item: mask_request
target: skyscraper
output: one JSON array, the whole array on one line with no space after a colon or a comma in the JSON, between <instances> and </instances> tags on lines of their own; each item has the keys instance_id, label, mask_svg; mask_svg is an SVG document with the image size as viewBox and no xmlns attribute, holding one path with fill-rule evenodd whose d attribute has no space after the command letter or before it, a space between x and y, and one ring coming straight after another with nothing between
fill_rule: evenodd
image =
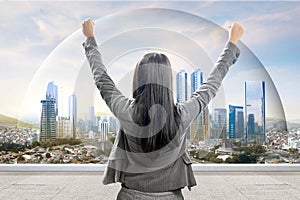
<instances>
[{"instance_id":1,"label":"skyscraper","mask_svg":"<svg viewBox=\"0 0 300 200\"><path fill-rule=\"evenodd\" d=\"M107 136L109 128L109 125L107 119L103 119L99 121L99 125L98 130L100 132L100 136L99 141L103 142L107 140Z\"/></svg>"},{"instance_id":2,"label":"skyscraper","mask_svg":"<svg viewBox=\"0 0 300 200\"><path fill-rule=\"evenodd\" d=\"M92 130L93 131L97 132L96 119L95 113L94 106L90 106L89 108L88 123L88 131Z\"/></svg>"},{"instance_id":3,"label":"skyscraper","mask_svg":"<svg viewBox=\"0 0 300 200\"><path fill-rule=\"evenodd\" d=\"M176 78L176 86L177 98L177 102L182 102L187 100L188 96L187 91L188 93L187 88L187 72L186 74L185 70L181 70L177 73Z\"/></svg>"},{"instance_id":4,"label":"skyscraper","mask_svg":"<svg viewBox=\"0 0 300 200\"><path fill-rule=\"evenodd\" d=\"M198 141L199 140L205 140L209 139L208 128L209 114L208 107L207 107L205 108L204 108L198 117L192 122L190 132L191 137L189 138L192 140ZM199 68L198 67L191 75L191 93L193 93L200 87L203 82L203 74Z\"/></svg>"},{"instance_id":5,"label":"skyscraper","mask_svg":"<svg viewBox=\"0 0 300 200\"><path fill-rule=\"evenodd\" d=\"M46 94L46 99L55 99L55 107L56 117L58 114L58 86L54 84L54 82L52 81L48 83Z\"/></svg>"},{"instance_id":6,"label":"skyscraper","mask_svg":"<svg viewBox=\"0 0 300 200\"><path fill-rule=\"evenodd\" d=\"M40 140L55 139L56 137L56 118L58 114L58 88L54 83L53 81L52 81L48 83L46 94L46 100L41 100L42 105L42 109L40 127Z\"/></svg>"},{"instance_id":7,"label":"skyscraper","mask_svg":"<svg viewBox=\"0 0 300 200\"><path fill-rule=\"evenodd\" d=\"M229 105L229 139L233 139L236 138L244 140L244 120L243 111L243 107L239 106L237 106Z\"/></svg>"},{"instance_id":8,"label":"skyscraper","mask_svg":"<svg viewBox=\"0 0 300 200\"><path fill-rule=\"evenodd\" d=\"M73 92L73 94L69 96L69 111L70 127L70 131L73 138L76 138L77 126L77 101L76 96Z\"/></svg>"},{"instance_id":9,"label":"skyscraper","mask_svg":"<svg viewBox=\"0 0 300 200\"><path fill-rule=\"evenodd\" d=\"M217 139L222 138L223 140L227 139L227 134L226 136L227 128L227 110L224 108L215 108L213 114L213 126L211 130L211 137Z\"/></svg>"},{"instance_id":10,"label":"skyscraper","mask_svg":"<svg viewBox=\"0 0 300 200\"><path fill-rule=\"evenodd\" d=\"M176 96L177 102L181 102L186 101L188 97L187 82L187 71L186 73L183 69L179 71L176 76ZM189 127L186 132L187 134L187 138L190 139L190 127Z\"/></svg>"},{"instance_id":11,"label":"skyscraper","mask_svg":"<svg viewBox=\"0 0 300 200\"><path fill-rule=\"evenodd\" d=\"M195 70L191 75L191 93L195 92L200 86L203 82L203 74L199 68Z\"/></svg>"},{"instance_id":12,"label":"skyscraper","mask_svg":"<svg viewBox=\"0 0 300 200\"><path fill-rule=\"evenodd\" d=\"M264 143L266 139L265 130L265 82L263 81L245 81L245 105L246 127L246 136L247 142L249 142Z\"/></svg>"},{"instance_id":13,"label":"skyscraper","mask_svg":"<svg viewBox=\"0 0 300 200\"><path fill-rule=\"evenodd\" d=\"M255 123L254 114L250 114L248 115L247 128L248 129L247 133L250 135L255 133Z\"/></svg>"},{"instance_id":14,"label":"skyscraper","mask_svg":"<svg viewBox=\"0 0 300 200\"><path fill-rule=\"evenodd\" d=\"M52 98L44 100L41 100L42 105L42 109L40 127L40 141L44 141L50 139L56 139L56 100Z\"/></svg>"},{"instance_id":15,"label":"skyscraper","mask_svg":"<svg viewBox=\"0 0 300 200\"><path fill-rule=\"evenodd\" d=\"M71 129L70 122L70 118L68 117L58 117L57 123L56 136L58 138L69 138L74 136L71 133L70 127Z\"/></svg>"},{"instance_id":16,"label":"skyscraper","mask_svg":"<svg viewBox=\"0 0 300 200\"><path fill-rule=\"evenodd\" d=\"M110 116L109 119L109 132L111 132L116 134L118 131L120 126L119 123L118 119L114 116Z\"/></svg>"}]
</instances>

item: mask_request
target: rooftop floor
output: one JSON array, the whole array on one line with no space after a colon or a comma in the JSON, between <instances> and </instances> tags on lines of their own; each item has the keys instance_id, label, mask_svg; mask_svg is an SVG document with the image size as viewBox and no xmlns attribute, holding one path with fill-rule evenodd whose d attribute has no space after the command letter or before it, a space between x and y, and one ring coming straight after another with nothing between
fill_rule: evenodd
<instances>
[{"instance_id":1,"label":"rooftop floor","mask_svg":"<svg viewBox=\"0 0 300 200\"><path fill-rule=\"evenodd\" d=\"M60 172L42 172L38 173L18 172L0 172L0 200L24 200L28 199L32 200L36 199L51 200L114 200L120 188L120 184L113 184L105 186L102 183L103 172L84 172L80 173ZM217 172L201 173L196 173L197 186L190 191L184 188L183 192L186 200L226 200L224 199L245 200L249 199L258 200L274 199L287 200L300 200L300 172L286 173L281 172L263 173L248 173L244 172L238 173L221 173Z\"/></svg>"}]
</instances>

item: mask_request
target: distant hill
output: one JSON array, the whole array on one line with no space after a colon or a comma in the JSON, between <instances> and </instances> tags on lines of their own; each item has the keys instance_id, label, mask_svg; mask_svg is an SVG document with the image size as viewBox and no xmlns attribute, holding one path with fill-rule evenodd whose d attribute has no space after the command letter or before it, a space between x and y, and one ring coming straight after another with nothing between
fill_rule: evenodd
<instances>
[{"instance_id":1,"label":"distant hill","mask_svg":"<svg viewBox=\"0 0 300 200\"><path fill-rule=\"evenodd\" d=\"M291 121L293 122L288 122L287 125L289 129L299 129L300 127L300 123L298 122Z\"/></svg>"},{"instance_id":2,"label":"distant hill","mask_svg":"<svg viewBox=\"0 0 300 200\"><path fill-rule=\"evenodd\" d=\"M273 124L276 124L280 126L281 124L281 127L285 127L283 126L285 122L285 121L279 119L271 118L266 118L266 124L267 128L269 128L273 127ZM288 130L292 129L296 129L300 128L300 120L294 120L290 121L286 121L287 128Z\"/></svg>"},{"instance_id":3,"label":"distant hill","mask_svg":"<svg viewBox=\"0 0 300 200\"><path fill-rule=\"evenodd\" d=\"M33 125L19 120L14 118L10 117L0 114L0 125L8 126L12 126L25 127L31 128L35 127Z\"/></svg>"}]
</instances>

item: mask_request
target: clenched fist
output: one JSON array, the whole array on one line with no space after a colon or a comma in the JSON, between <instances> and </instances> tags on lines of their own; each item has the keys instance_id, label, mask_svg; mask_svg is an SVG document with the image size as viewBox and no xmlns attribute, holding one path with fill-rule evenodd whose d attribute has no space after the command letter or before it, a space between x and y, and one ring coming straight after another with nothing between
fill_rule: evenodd
<instances>
[{"instance_id":1,"label":"clenched fist","mask_svg":"<svg viewBox=\"0 0 300 200\"><path fill-rule=\"evenodd\" d=\"M87 38L95 36L94 35L94 22L89 18L85 20L82 24L82 31L83 33Z\"/></svg>"},{"instance_id":2,"label":"clenched fist","mask_svg":"<svg viewBox=\"0 0 300 200\"><path fill-rule=\"evenodd\" d=\"M238 42L243 34L243 28L240 24L236 23L234 23L231 27L229 31L229 41L237 45Z\"/></svg>"}]
</instances>

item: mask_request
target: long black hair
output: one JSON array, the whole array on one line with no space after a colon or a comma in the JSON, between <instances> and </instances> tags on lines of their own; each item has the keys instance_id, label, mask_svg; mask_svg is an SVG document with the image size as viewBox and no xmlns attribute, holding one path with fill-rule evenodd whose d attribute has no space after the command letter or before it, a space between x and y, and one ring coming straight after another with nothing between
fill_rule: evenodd
<instances>
[{"instance_id":1,"label":"long black hair","mask_svg":"<svg viewBox=\"0 0 300 200\"><path fill-rule=\"evenodd\" d=\"M175 104L173 96L173 87L172 70L170 62L166 55L158 53L149 53L144 55L142 59L137 63L134 74L133 81L133 97L135 100L133 106L133 114L132 118L134 122L140 126L156 126L152 131L160 127L154 134L149 132L142 138L136 138L136 142L140 147L143 152L150 152L158 150L168 144L172 141L172 145L178 145L179 140L174 140L176 134L178 130L180 122L180 117ZM158 105L151 113L152 106L156 106Z\"/></svg>"}]
</instances>

